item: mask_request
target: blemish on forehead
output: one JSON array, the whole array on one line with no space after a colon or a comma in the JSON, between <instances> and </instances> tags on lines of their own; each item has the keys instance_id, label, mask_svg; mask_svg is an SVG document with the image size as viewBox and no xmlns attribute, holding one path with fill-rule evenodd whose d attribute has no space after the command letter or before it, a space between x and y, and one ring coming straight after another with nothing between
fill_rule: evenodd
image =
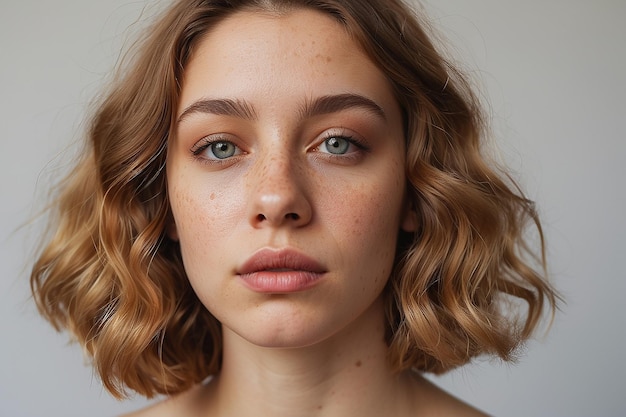
<instances>
[{"instance_id":1,"label":"blemish on forehead","mask_svg":"<svg viewBox=\"0 0 626 417\"><path fill-rule=\"evenodd\" d=\"M317 53L315 56L315 59L323 60L328 63L329 63L332 61L332 57L327 55L322 55L321 53Z\"/></svg>"}]
</instances>

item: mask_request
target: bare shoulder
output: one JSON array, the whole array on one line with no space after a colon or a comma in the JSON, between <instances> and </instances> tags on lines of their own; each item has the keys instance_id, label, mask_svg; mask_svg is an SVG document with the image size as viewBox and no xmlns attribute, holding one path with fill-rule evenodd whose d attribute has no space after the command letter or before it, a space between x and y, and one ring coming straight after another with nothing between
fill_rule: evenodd
<instances>
[{"instance_id":1,"label":"bare shoulder","mask_svg":"<svg viewBox=\"0 0 626 417\"><path fill-rule=\"evenodd\" d=\"M172 397L169 397L145 408L120 416L121 417L168 417L181 415L188 416L192 416L197 414L197 408L201 396L202 386L197 386L185 392Z\"/></svg>"},{"instance_id":2,"label":"bare shoulder","mask_svg":"<svg viewBox=\"0 0 626 417\"><path fill-rule=\"evenodd\" d=\"M414 378L419 395L416 397L420 405L415 408L420 410L419 415L438 416L473 417L489 417L489 415L481 411L448 393L420 375L415 375Z\"/></svg>"}]
</instances>

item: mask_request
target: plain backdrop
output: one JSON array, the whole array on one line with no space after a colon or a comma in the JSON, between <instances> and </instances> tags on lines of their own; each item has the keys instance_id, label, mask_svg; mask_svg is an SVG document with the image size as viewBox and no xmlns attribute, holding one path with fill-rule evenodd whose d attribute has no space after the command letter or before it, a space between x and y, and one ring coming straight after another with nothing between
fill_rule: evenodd
<instances>
[{"instance_id":1,"label":"plain backdrop","mask_svg":"<svg viewBox=\"0 0 626 417\"><path fill-rule=\"evenodd\" d=\"M626 351L626 316L622 301L626 292L626 185L626 47L626 0L431 0L424 4L437 30L448 40L449 48L482 87L500 152L537 204L545 223L552 278L567 300L548 335L529 343L519 363L511 365L482 360L435 380L449 390L495 416L626 416L626 367L623 356ZM82 121L89 103L117 59L119 49L127 40L141 14L151 14L155 7L144 0L1 0L0 12L0 417L113 416L146 404L141 398L119 403L105 393L77 345L69 345L67 334L58 334L38 316L29 297L28 270L42 225L36 221L23 228L44 204L47 192L71 159L81 137Z\"/></svg>"}]
</instances>

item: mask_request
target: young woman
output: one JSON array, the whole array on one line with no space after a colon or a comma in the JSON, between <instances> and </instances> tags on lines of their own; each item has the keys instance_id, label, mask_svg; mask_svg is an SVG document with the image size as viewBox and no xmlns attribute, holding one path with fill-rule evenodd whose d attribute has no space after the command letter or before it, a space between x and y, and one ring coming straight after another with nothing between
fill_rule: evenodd
<instances>
[{"instance_id":1,"label":"young woman","mask_svg":"<svg viewBox=\"0 0 626 417\"><path fill-rule=\"evenodd\" d=\"M556 294L542 276L543 246L540 224L530 201L481 154L483 127L479 108L464 79L439 55L410 9L398 0L179 0L152 27L135 58L118 77L93 118L86 154L62 186L51 238L34 267L31 286L41 311L57 328L68 328L89 352L106 388L120 398L129 389L149 397L163 393L169 398L136 415L227 416L364 416L483 415L425 381L420 372L445 372L485 353L508 359L537 326L545 306L554 308ZM539 234L539 272L533 267L524 227L530 220ZM515 300L526 302L517 312Z\"/></svg>"}]
</instances>

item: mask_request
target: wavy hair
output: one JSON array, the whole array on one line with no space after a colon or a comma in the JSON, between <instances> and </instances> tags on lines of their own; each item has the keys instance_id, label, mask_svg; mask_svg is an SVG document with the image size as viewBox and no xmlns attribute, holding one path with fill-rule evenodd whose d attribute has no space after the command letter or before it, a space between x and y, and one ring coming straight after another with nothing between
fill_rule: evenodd
<instances>
[{"instance_id":1,"label":"wavy hair","mask_svg":"<svg viewBox=\"0 0 626 417\"><path fill-rule=\"evenodd\" d=\"M385 292L388 327L389 359L395 370L412 368L427 372L444 372L485 353L511 360L516 347L535 331L547 306L553 312L559 297L546 280L543 232L534 206L507 175L492 165L481 152L484 130L480 107L466 79L445 60L431 42L416 14L400 0L177 0L155 21L129 62L121 70L94 114L87 135L87 148L73 170L61 184L50 221L51 236L42 249L32 269L31 287L40 312L58 329L68 329L91 356L106 389L119 398L130 389L150 398L157 393L172 394L185 390L220 371L222 345L220 324L196 297L186 277L178 244L167 237L166 228L171 216L164 170L169 136L173 128L185 66L202 36L228 15L244 9L283 13L294 7L313 8L338 20L386 75L403 112L407 148L406 179L407 194L418 219L418 231L399 235L395 267ZM533 252L525 231L529 224L535 227L539 238L538 249ZM511 315L511 301L524 300L525 308Z\"/></svg>"}]
</instances>

